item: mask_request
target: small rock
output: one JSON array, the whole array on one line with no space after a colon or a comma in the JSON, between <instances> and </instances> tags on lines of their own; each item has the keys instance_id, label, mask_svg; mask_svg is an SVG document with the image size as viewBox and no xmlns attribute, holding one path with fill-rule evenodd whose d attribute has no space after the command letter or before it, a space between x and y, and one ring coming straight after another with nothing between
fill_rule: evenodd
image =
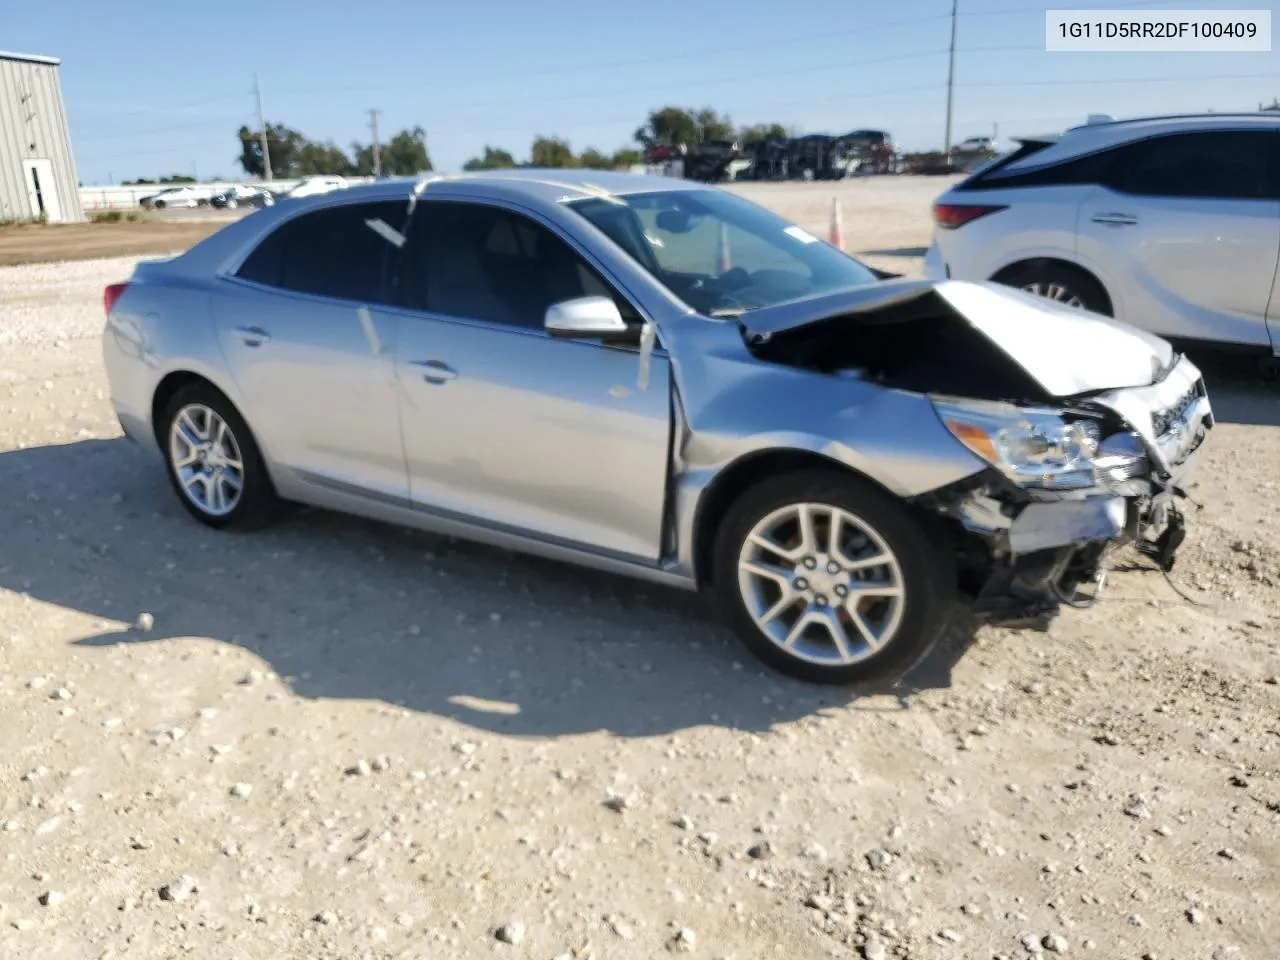
<instances>
[{"instance_id":1,"label":"small rock","mask_svg":"<svg viewBox=\"0 0 1280 960\"><path fill-rule=\"evenodd\" d=\"M336 913L331 910L323 910L313 916L313 921L323 925L330 926L336 923L338 919Z\"/></svg>"},{"instance_id":2,"label":"small rock","mask_svg":"<svg viewBox=\"0 0 1280 960\"><path fill-rule=\"evenodd\" d=\"M1140 915L1132 914L1126 919L1130 926L1140 927L1145 926L1145 921Z\"/></svg>"},{"instance_id":3,"label":"small rock","mask_svg":"<svg viewBox=\"0 0 1280 960\"><path fill-rule=\"evenodd\" d=\"M371 773L372 768L368 761L361 759L354 765L346 769L345 773L349 776L366 776Z\"/></svg>"},{"instance_id":4,"label":"small rock","mask_svg":"<svg viewBox=\"0 0 1280 960\"><path fill-rule=\"evenodd\" d=\"M1105 732L1094 738L1097 743L1108 746L1115 746L1119 745L1120 741L1112 732Z\"/></svg>"},{"instance_id":5,"label":"small rock","mask_svg":"<svg viewBox=\"0 0 1280 960\"><path fill-rule=\"evenodd\" d=\"M43 676L37 676L32 678L28 681L27 686L30 689L37 690L42 688L48 683L48 678Z\"/></svg>"},{"instance_id":6,"label":"small rock","mask_svg":"<svg viewBox=\"0 0 1280 960\"><path fill-rule=\"evenodd\" d=\"M879 871L893 862L893 855L881 849L877 848L872 850L866 854L866 860L871 868Z\"/></svg>"},{"instance_id":7,"label":"small rock","mask_svg":"<svg viewBox=\"0 0 1280 960\"><path fill-rule=\"evenodd\" d=\"M512 945L517 945L523 940L525 933L525 927L523 923L517 921L513 921L498 927L495 933L495 937L500 941Z\"/></svg>"},{"instance_id":8,"label":"small rock","mask_svg":"<svg viewBox=\"0 0 1280 960\"><path fill-rule=\"evenodd\" d=\"M1056 953L1064 953L1068 952L1069 944L1065 937L1055 934L1050 934L1043 937L1042 944L1046 951Z\"/></svg>"},{"instance_id":9,"label":"small rock","mask_svg":"<svg viewBox=\"0 0 1280 960\"><path fill-rule=\"evenodd\" d=\"M829 856L827 850L821 845L816 842L811 841L802 848L801 854L804 858L822 861L826 861Z\"/></svg>"},{"instance_id":10,"label":"small rock","mask_svg":"<svg viewBox=\"0 0 1280 960\"><path fill-rule=\"evenodd\" d=\"M674 825L680 829L685 830L692 830L694 826L694 823L692 819L686 815L682 815L674 821Z\"/></svg>"},{"instance_id":11,"label":"small rock","mask_svg":"<svg viewBox=\"0 0 1280 960\"><path fill-rule=\"evenodd\" d=\"M159 895L162 900L177 902L185 901L198 891L198 882L192 877L184 874L175 881L160 888Z\"/></svg>"},{"instance_id":12,"label":"small rock","mask_svg":"<svg viewBox=\"0 0 1280 960\"><path fill-rule=\"evenodd\" d=\"M1161 825L1155 829L1155 832L1162 837L1168 837L1172 835L1172 829L1166 825Z\"/></svg>"},{"instance_id":13,"label":"small rock","mask_svg":"<svg viewBox=\"0 0 1280 960\"><path fill-rule=\"evenodd\" d=\"M634 803L630 797L625 795L614 794L607 797L603 804L612 811L620 813L633 807Z\"/></svg>"},{"instance_id":14,"label":"small rock","mask_svg":"<svg viewBox=\"0 0 1280 960\"><path fill-rule=\"evenodd\" d=\"M635 938L635 932L633 928L623 920L615 916L608 916L606 921L616 936L629 942Z\"/></svg>"},{"instance_id":15,"label":"small rock","mask_svg":"<svg viewBox=\"0 0 1280 960\"><path fill-rule=\"evenodd\" d=\"M862 954L865 960L885 960L887 957L887 949L883 943L876 939L867 939L862 948Z\"/></svg>"},{"instance_id":16,"label":"small rock","mask_svg":"<svg viewBox=\"0 0 1280 960\"><path fill-rule=\"evenodd\" d=\"M49 890L41 895L38 899L40 904L47 907L56 907L63 899L63 894L56 890Z\"/></svg>"},{"instance_id":17,"label":"small rock","mask_svg":"<svg viewBox=\"0 0 1280 960\"><path fill-rule=\"evenodd\" d=\"M1038 954L1043 952L1043 946L1041 939L1034 934L1027 934L1021 937L1020 941L1025 950L1030 953Z\"/></svg>"},{"instance_id":18,"label":"small rock","mask_svg":"<svg viewBox=\"0 0 1280 960\"><path fill-rule=\"evenodd\" d=\"M150 631L154 625L154 617L151 613L143 612L137 618L136 624L139 629L143 631Z\"/></svg>"},{"instance_id":19,"label":"small rock","mask_svg":"<svg viewBox=\"0 0 1280 960\"><path fill-rule=\"evenodd\" d=\"M963 942L964 938L962 934L952 929L947 928L939 932L939 935L943 940L954 943L958 943Z\"/></svg>"},{"instance_id":20,"label":"small rock","mask_svg":"<svg viewBox=\"0 0 1280 960\"><path fill-rule=\"evenodd\" d=\"M1237 856L1234 850L1230 847L1221 849L1217 853L1217 855L1222 858L1228 860L1235 860Z\"/></svg>"},{"instance_id":21,"label":"small rock","mask_svg":"<svg viewBox=\"0 0 1280 960\"><path fill-rule=\"evenodd\" d=\"M263 678L262 672L256 669L251 669L238 681L238 685L249 686L255 685L260 682Z\"/></svg>"},{"instance_id":22,"label":"small rock","mask_svg":"<svg viewBox=\"0 0 1280 960\"><path fill-rule=\"evenodd\" d=\"M682 928L676 934L672 942L675 949L685 952L691 952L696 946L696 935L690 928Z\"/></svg>"},{"instance_id":23,"label":"small rock","mask_svg":"<svg viewBox=\"0 0 1280 960\"><path fill-rule=\"evenodd\" d=\"M1030 695L1038 697L1043 695L1046 691L1046 685L1039 681L1034 681L1024 685L1023 690Z\"/></svg>"},{"instance_id":24,"label":"small rock","mask_svg":"<svg viewBox=\"0 0 1280 960\"><path fill-rule=\"evenodd\" d=\"M1188 921L1193 925L1197 925L1203 922L1203 915L1197 908L1193 907L1187 910L1185 915Z\"/></svg>"},{"instance_id":25,"label":"small rock","mask_svg":"<svg viewBox=\"0 0 1280 960\"><path fill-rule=\"evenodd\" d=\"M750 847L747 851L747 855L753 859L758 860L764 860L771 859L774 855L775 851L771 841L765 841Z\"/></svg>"},{"instance_id":26,"label":"small rock","mask_svg":"<svg viewBox=\"0 0 1280 960\"><path fill-rule=\"evenodd\" d=\"M820 911L824 913L830 912L833 908L835 902L829 897L818 894L813 894L808 897L805 902L806 907Z\"/></svg>"},{"instance_id":27,"label":"small rock","mask_svg":"<svg viewBox=\"0 0 1280 960\"><path fill-rule=\"evenodd\" d=\"M59 687L50 695L52 699L62 701L70 700L72 698L72 694L68 688L64 687Z\"/></svg>"},{"instance_id":28,"label":"small rock","mask_svg":"<svg viewBox=\"0 0 1280 960\"><path fill-rule=\"evenodd\" d=\"M251 793L253 788L251 784L244 782L238 782L231 787L229 792L233 796L239 798L247 798Z\"/></svg>"},{"instance_id":29,"label":"small rock","mask_svg":"<svg viewBox=\"0 0 1280 960\"><path fill-rule=\"evenodd\" d=\"M402 927L409 927L413 925L413 916L407 912L399 912L395 918L395 922Z\"/></svg>"},{"instance_id":30,"label":"small rock","mask_svg":"<svg viewBox=\"0 0 1280 960\"><path fill-rule=\"evenodd\" d=\"M391 768L391 762L388 756L384 755L379 755L372 759L369 765L374 772L384 772Z\"/></svg>"},{"instance_id":31,"label":"small rock","mask_svg":"<svg viewBox=\"0 0 1280 960\"><path fill-rule=\"evenodd\" d=\"M1249 782L1247 778L1238 774L1232 776L1229 781L1232 786L1240 788L1245 788L1249 786Z\"/></svg>"},{"instance_id":32,"label":"small rock","mask_svg":"<svg viewBox=\"0 0 1280 960\"><path fill-rule=\"evenodd\" d=\"M34 928L35 922L27 918L18 918L11 921L11 925L20 932L25 932Z\"/></svg>"},{"instance_id":33,"label":"small rock","mask_svg":"<svg viewBox=\"0 0 1280 960\"><path fill-rule=\"evenodd\" d=\"M979 905L972 903L967 903L961 907L961 912L970 916L982 916L982 910Z\"/></svg>"},{"instance_id":34,"label":"small rock","mask_svg":"<svg viewBox=\"0 0 1280 960\"><path fill-rule=\"evenodd\" d=\"M1129 799L1124 808L1124 812L1126 815L1136 819L1150 819L1151 813L1145 802L1144 798L1139 795L1132 795Z\"/></svg>"},{"instance_id":35,"label":"small rock","mask_svg":"<svg viewBox=\"0 0 1280 960\"><path fill-rule=\"evenodd\" d=\"M237 856L239 852L238 844L234 841L230 841L223 846L223 852L225 856L233 858Z\"/></svg>"},{"instance_id":36,"label":"small rock","mask_svg":"<svg viewBox=\"0 0 1280 960\"><path fill-rule=\"evenodd\" d=\"M218 712L217 708L209 707L204 707L198 713L199 718L207 720L217 716Z\"/></svg>"}]
</instances>

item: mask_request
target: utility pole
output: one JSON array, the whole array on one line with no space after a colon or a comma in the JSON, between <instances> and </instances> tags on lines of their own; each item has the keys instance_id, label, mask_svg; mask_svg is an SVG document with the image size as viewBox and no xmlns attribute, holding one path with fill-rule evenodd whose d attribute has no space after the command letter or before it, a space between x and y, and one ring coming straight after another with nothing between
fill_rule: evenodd
<instances>
[{"instance_id":1,"label":"utility pole","mask_svg":"<svg viewBox=\"0 0 1280 960\"><path fill-rule=\"evenodd\" d=\"M951 150L953 97L954 73L958 0L953 0L951 16L951 28L949 62L944 148L944 157L949 159Z\"/></svg>"},{"instance_id":2,"label":"utility pole","mask_svg":"<svg viewBox=\"0 0 1280 960\"><path fill-rule=\"evenodd\" d=\"M264 175L264 181L272 181L273 177L269 149L267 130L264 119L261 95L257 72L255 72L254 89L257 105L257 114L260 133L260 141L263 155Z\"/></svg>"},{"instance_id":3,"label":"utility pole","mask_svg":"<svg viewBox=\"0 0 1280 960\"><path fill-rule=\"evenodd\" d=\"M381 172L380 149L378 131L378 116L381 111L372 107L369 111L370 117L370 124L372 136L372 148L373 172L375 177L379 177Z\"/></svg>"}]
</instances>

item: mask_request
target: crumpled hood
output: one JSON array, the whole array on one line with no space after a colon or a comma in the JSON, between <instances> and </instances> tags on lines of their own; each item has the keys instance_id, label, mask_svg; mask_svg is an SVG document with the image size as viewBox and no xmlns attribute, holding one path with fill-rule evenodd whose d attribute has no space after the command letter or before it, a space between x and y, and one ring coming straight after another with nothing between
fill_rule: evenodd
<instances>
[{"instance_id":1,"label":"crumpled hood","mask_svg":"<svg viewBox=\"0 0 1280 960\"><path fill-rule=\"evenodd\" d=\"M873 313L934 294L1015 362L1052 397L1061 398L1107 390L1146 386L1161 378L1175 360L1172 346L1161 338L1108 317L1063 305L1010 287L988 282L902 280L887 281L751 311L739 318L749 339L763 339L840 316Z\"/></svg>"}]
</instances>

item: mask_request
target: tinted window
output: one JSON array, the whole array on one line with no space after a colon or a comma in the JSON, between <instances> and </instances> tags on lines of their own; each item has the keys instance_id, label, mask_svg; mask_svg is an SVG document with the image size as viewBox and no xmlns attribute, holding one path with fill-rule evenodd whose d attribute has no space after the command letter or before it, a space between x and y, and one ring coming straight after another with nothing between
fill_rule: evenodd
<instances>
[{"instance_id":1,"label":"tinted window","mask_svg":"<svg viewBox=\"0 0 1280 960\"><path fill-rule=\"evenodd\" d=\"M967 189L1026 187L1039 186L1056 186L1078 184L1094 184L1102 181L1113 158L1112 152L1091 154L1057 163L1031 168L1013 168L1012 164L1034 154L1050 145L1037 143L1019 149L1005 159L982 171L974 179L961 186Z\"/></svg>"},{"instance_id":2,"label":"tinted window","mask_svg":"<svg viewBox=\"0 0 1280 960\"><path fill-rule=\"evenodd\" d=\"M383 277L396 249L387 239L369 226L369 221L380 220L398 232L403 229L407 204L403 200L328 207L291 219L271 234L254 250L237 271L239 277L292 291L330 297L372 302L384 302Z\"/></svg>"},{"instance_id":3,"label":"tinted window","mask_svg":"<svg viewBox=\"0 0 1280 960\"><path fill-rule=\"evenodd\" d=\"M419 204L411 239L405 258L405 304L445 315L541 329L547 308L556 302L593 295L613 297L624 316L636 317L633 309L568 245L548 229L519 214L487 205L438 201Z\"/></svg>"},{"instance_id":4,"label":"tinted window","mask_svg":"<svg viewBox=\"0 0 1280 960\"><path fill-rule=\"evenodd\" d=\"M1115 151L1115 160L1105 182L1115 189L1129 193L1153 196L1262 199L1274 194L1274 186L1269 183L1268 168L1276 133L1233 131L1214 131L1158 137L1130 144Z\"/></svg>"}]
</instances>

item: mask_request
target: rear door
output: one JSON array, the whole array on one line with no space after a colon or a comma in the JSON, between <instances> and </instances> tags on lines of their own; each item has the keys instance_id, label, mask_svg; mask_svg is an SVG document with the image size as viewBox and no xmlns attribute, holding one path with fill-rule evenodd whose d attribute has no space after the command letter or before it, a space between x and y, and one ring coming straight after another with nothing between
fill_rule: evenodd
<instances>
[{"instance_id":1,"label":"rear door","mask_svg":"<svg viewBox=\"0 0 1280 960\"><path fill-rule=\"evenodd\" d=\"M1108 264L1117 318L1165 336L1264 346L1270 343L1266 319L1280 257L1280 166L1276 166L1280 133L1263 130L1181 132L1138 141L1111 151L1100 183L1081 208L1078 229L1079 252L1093 261Z\"/></svg>"},{"instance_id":2,"label":"rear door","mask_svg":"<svg viewBox=\"0 0 1280 960\"><path fill-rule=\"evenodd\" d=\"M394 373L397 316L386 312L385 274L396 248L370 224L380 221L394 229L404 225L405 201L332 204L291 219L271 233L218 288L214 310L222 349L247 406L243 413L276 462L293 471L296 480L349 492L403 500L409 491L400 433Z\"/></svg>"}]
</instances>

